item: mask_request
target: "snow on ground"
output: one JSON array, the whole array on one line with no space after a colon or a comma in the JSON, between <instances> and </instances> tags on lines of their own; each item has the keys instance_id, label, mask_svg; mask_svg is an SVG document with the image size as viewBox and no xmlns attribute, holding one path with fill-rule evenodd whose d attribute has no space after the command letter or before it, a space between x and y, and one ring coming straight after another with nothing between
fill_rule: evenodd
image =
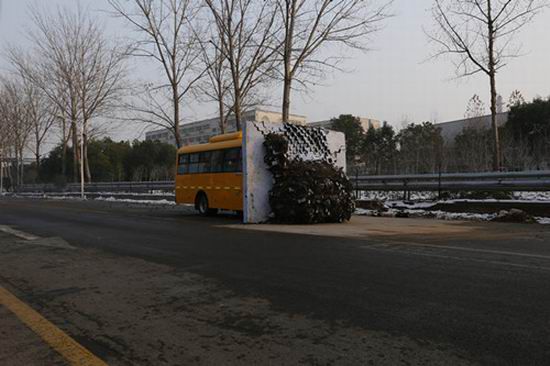
<instances>
[{"instance_id":1,"label":"snow on ground","mask_svg":"<svg viewBox=\"0 0 550 366\"><path fill-rule=\"evenodd\" d=\"M513 195L514 199L530 201L550 202L550 192L514 192Z\"/></svg>"},{"instance_id":2,"label":"snow on ground","mask_svg":"<svg viewBox=\"0 0 550 366\"><path fill-rule=\"evenodd\" d=\"M150 205L176 205L176 201L170 201L165 199L159 200L150 200L128 199L121 199L111 196L107 197L98 197L93 200L110 202L125 203L143 204Z\"/></svg>"},{"instance_id":3,"label":"snow on ground","mask_svg":"<svg viewBox=\"0 0 550 366\"><path fill-rule=\"evenodd\" d=\"M403 192L399 191L361 191L360 194L359 199L368 200L373 200L375 199L383 201L403 201ZM550 192L513 192L511 195L512 199L507 201L512 201L516 202L520 201L531 202L550 202ZM434 202L438 200L438 192L410 192L410 201L416 202L421 201L427 201ZM480 202L484 201L488 202L492 201L495 202L499 201L494 199L474 200L469 199L470 202ZM455 200L466 201L455 195L457 197L451 197Z\"/></svg>"},{"instance_id":4,"label":"snow on ground","mask_svg":"<svg viewBox=\"0 0 550 366\"><path fill-rule=\"evenodd\" d=\"M115 196L119 195L132 196L168 196L172 197L174 196L174 192L152 191L149 193L127 192L116 192L101 191L97 192L89 192L89 193L98 195L103 196Z\"/></svg>"},{"instance_id":5,"label":"snow on ground","mask_svg":"<svg viewBox=\"0 0 550 366\"><path fill-rule=\"evenodd\" d=\"M362 209L358 208L354 213L358 215L381 217L399 217L399 215L403 215L407 217L418 218L432 218L440 220L453 220L476 221L490 221L497 217L497 214L460 213L456 213L440 211L428 211L416 209L405 209L401 210L391 209L385 212L382 212L374 210ZM535 217L535 220L540 224L550 225L550 218L542 217Z\"/></svg>"},{"instance_id":6,"label":"snow on ground","mask_svg":"<svg viewBox=\"0 0 550 366\"><path fill-rule=\"evenodd\" d=\"M403 191L361 191L360 194L359 199L367 200L371 200L376 199L384 201L395 201L403 199ZM436 200L438 196L436 192L411 192L411 201L421 201Z\"/></svg>"},{"instance_id":7,"label":"snow on ground","mask_svg":"<svg viewBox=\"0 0 550 366\"><path fill-rule=\"evenodd\" d=\"M456 220L479 221L489 221L495 218L498 214L488 214L466 213L455 213L440 211L428 211L416 209L406 209L402 210L390 209L385 212L381 212L374 210L356 209L356 214L360 215L371 216L394 217L398 217L400 214L409 217L416 217L433 218L441 220Z\"/></svg>"}]
</instances>

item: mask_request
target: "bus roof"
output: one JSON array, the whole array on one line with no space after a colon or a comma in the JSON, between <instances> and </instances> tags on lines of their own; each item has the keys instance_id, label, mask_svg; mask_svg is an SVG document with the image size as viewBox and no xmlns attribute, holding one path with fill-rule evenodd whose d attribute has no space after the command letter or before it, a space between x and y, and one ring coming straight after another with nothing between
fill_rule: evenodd
<instances>
[{"instance_id":1,"label":"bus roof","mask_svg":"<svg viewBox=\"0 0 550 366\"><path fill-rule=\"evenodd\" d=\"M194 145L190 145L182 147L178 149L178 153L189 153L206 151L222 149L242 146L242 132L236 132L227 134L219 135L211 137L208 143Z\"/></svg>"}]
</instances>

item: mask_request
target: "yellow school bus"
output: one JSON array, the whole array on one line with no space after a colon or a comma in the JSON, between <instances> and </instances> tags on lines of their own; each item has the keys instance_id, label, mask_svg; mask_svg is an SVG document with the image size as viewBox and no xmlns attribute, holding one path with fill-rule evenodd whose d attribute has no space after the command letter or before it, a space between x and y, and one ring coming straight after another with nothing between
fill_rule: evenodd
<instances>
[{"instance_id":1,"label":"yellow school bus","mask_svg":"<svg viewBox=\"0 0 550 366\"><path fill-rule=\"evenodd\" d=\"M243 202L242 189L243 185L242 168L242 131L211 137L209 143L187 146L178 149L177 162L177 173L175 182L176 204L194 204L195 208L203 215L211 215L216 213L219 209L239 211L243 210Z\"/></svg>"}]
</instances>

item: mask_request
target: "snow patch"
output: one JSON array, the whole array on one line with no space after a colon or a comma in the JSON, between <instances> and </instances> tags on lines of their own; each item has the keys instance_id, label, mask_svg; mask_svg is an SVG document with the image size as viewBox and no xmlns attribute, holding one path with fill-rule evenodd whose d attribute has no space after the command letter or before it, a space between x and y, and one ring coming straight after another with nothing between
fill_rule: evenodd
<instances>
[{"instance_id":1,"label":"snow patch","mask_svg":"<svg viewBox=\"0 0 550 366\"><path fill-rule=\"evenodd\" d=\"M176 205L176 201L169 201L165 199L159 200L149 200L127 199L119 199L115 197L111 196L109 197L101 197L95 198L95 200L108 202L127 203L141 204L152 205Z\"/></svg>"}]
</instances>

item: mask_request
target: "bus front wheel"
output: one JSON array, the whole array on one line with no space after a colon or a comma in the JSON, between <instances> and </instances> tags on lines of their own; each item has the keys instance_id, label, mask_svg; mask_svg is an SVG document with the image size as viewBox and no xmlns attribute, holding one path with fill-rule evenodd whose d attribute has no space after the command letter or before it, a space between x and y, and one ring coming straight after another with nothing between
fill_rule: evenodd
<instances>
[{"instance_id":1,"label":"bus front wheel","mask_svg":"<svg viewBox=\"0 0 550 366\"><path fill-rule=\"evenodd\" d=\"M197 198L197 200L196 207L200 214L204 216L209 216L214 215L216 214L218 210L209 207L209 203L206 194L202 193L200 193Z\"/></svg>"}]
</instances>

